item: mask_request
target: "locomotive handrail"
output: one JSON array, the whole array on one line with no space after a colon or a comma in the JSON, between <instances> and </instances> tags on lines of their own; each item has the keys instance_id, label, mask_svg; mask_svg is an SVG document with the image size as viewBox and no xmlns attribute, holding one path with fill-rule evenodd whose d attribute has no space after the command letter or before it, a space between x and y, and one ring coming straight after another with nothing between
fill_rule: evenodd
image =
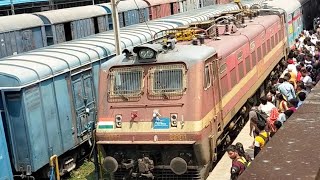
<instances>
[{"instance_id":1,"label":"locomotive handrail","mask_svg":"<svg viewBox=\"0 0 320 180\"><path fill-rule=\"evenodd\" d=\"M50 157L50 165L51 167L55 167L56 180L60 180L60 174L59 170L58 157L57 155L54 155Z\"/></svg>"}]
</instances>

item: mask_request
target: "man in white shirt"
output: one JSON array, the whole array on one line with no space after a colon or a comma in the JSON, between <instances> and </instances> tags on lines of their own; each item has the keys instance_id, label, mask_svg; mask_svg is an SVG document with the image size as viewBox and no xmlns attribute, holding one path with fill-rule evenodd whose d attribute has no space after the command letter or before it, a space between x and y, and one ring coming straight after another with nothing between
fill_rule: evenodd
<instances>
[{"instance_id":1,"label":"man in white shirt","mask_svg":"<svg viewBox=\"0 0 320 180\"><path fill-rule=\"evenodd\" d=\"M260 103L259 109L264 112L269 116L270 116L271 111L274 107L275 109L275 105L268 101L267 99L268 98L264 96L260 98L261 105Z\"/></svg>"},{"instance_id":2,"label":"man in white shirt","mask_svg":"<svg viewBox=\"0 0 320 180\"><path fill-rule=\"evenodd\" d=\"M302 80L306 88L306 91L309 93L310 92L312 87L313 87L313 83L312 78L308 75L308 71L306 69L302 69L304 70L301 70Z\"/></svg>"}]
</instances>

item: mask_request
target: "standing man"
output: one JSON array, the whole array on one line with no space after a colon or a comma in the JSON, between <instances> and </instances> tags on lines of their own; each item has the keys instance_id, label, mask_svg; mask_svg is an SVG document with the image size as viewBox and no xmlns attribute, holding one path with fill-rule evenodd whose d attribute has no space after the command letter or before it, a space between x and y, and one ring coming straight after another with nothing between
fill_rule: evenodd
<instances>
[{"instance_id":1,"label":"standing man","mask_svg":"<svg viewBox=\"0 0 320 180\"><path fill-rule=\"evenodd\" d=\"M256 156L266 144L269 141L270 133L264 130L266 125L267 124L262 123L258 123L257 126L258 127L260 131L259 135L255 137L254 150L254 157L256 157Z\"/></svg>"},{"instance_id":2,"label":"standing man","mask_svg":"<svg viewBox=\"0 0 320 180\"><path fill-rule=\"evenodd\" d=\"M286 73L284 76L284 82L278 86L278 90L281 94L285 96L285 97L288 101L294 98L295 98L295 91L293 85L288 82L291 77L290 73Z\"/></svg>"}]
</instances>

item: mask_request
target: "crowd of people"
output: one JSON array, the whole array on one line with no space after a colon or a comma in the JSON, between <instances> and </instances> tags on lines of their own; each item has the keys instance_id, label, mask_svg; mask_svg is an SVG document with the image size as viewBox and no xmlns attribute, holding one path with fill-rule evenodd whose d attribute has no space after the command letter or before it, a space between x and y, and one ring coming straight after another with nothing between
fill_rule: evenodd
<instances>
[{"instance_id":1,"label":"crowd of people","mask_svg":"<svg viewBox=\"0 0 320 180\"><path fill-rule=\"evenodd\" d=\"M236 145L232 145L227 148L227 153L232 160L231 173L231 179L234 180L250 165L250 163L265 146L273 136L282 126L295 111L301 106L314 85L319 81L320 77L320 29L313 31L303 31L295 41L295 43L288 55L286 68L282 74L274 74L271 79L267 88L267 95L260 98L259 102L256 102L252 99L247 100L252 107L249 113L250 129L250 136L253 137L253 143L251 147L254 151L254 157L251 157L245 152L241 143L237 143Z\"/></svg>"}]
</instances>

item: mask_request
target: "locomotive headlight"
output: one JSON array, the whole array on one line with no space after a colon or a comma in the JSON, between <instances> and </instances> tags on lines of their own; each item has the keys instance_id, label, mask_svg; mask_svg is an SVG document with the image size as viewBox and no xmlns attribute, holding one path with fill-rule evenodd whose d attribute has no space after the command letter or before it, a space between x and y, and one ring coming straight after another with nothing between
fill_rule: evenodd
<instances>
[{"instance_id":1,"label":"locomotive headlight","mask_svg":"<svg viewBox=\"0 0 320 180\"><path fill-rule=\"evenodd\" d=\"M172 127L177 127L177 123L178 115L179 114L174 113L170 114L171 126Z\"/></svg>"},{"instance_id":2,"label":"locomotive headlight","mask_svg":"<svg viewBox=\"0 0 320 180\"><path fill-rule=\"evenodd\" d=\"M122 115L119 114L115 116L115 120L116 128L121 128L122 126Z\"/></svg>"},{"instance_id":3,"label":"locomotive headlight","mask_svg":"<svg viewBox=\"0 0 320 180\"><path fill-rule=\"evenodd\" d=\"M155 53L152 49L146 48L145 49L141 49L139 52L139 57L143 59L149 59L154 57Z\"/></svg>"}]
</instances>

